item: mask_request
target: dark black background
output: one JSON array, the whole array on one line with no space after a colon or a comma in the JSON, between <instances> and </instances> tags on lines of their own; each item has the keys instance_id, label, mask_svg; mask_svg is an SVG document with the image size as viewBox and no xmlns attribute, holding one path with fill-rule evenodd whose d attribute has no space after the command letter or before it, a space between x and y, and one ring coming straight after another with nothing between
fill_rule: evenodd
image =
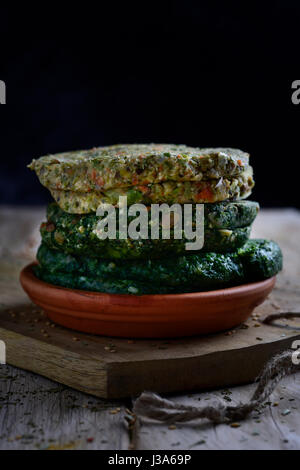
<instances>
[{"instance_id":1,"label":"dark black background","mask_svg":"<svg viewBox=\"0 0 300 470\"><path fill-rule=\"evenodd\" d=\"M300 206L299 157L300 107L291 103L291 84L298 76L300 61L300 4L296 0L265 2L192 2L188 1L134 2L64 3L44 3L34 8L18 4L2 7L0 23L0 79L5 80L7 88L7 104L0 106L0 203L39 204L49 200L48 193L26 167L32 158L48 153L116 143L137 142L170 142L201 146L225 146L238 147L251 152L257 185L253 197L266 206Z\"/></svg>"}]
</instances>

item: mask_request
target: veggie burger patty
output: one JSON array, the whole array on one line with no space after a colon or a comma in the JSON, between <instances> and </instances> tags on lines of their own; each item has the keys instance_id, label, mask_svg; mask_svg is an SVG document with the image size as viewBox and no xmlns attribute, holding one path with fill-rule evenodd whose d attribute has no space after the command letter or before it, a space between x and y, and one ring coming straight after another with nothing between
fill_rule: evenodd
<instances>
[{"instance_id":1,"label":"veggie burger patty","mask_svg":"<svg viewBox=\"0 0 300 470\"><path fill-rule=\"evenodd\" d=\"M71 288L86 290L92 290L110 293L121 293L148 294L190 292L228 287L245 282L261 280L271 277L282 269L282 254L280 248L275 242L261 239L255 239L247 241L244 246L233 253L227 254L208 253L166 258L162 260L149 260L141 262L118 261L114 262L92 258L73 256L49 249L46 245L41 245L38 252L38 258L40 265L35 268L36 275L47 282Z\"/></svg>"},{"instance_id":2,"label":"veggie burger patty","mask_svg":"<svg viewBox=\"0 0 300 470\"><path fill-rule=\"evenodd\" d=\"M241 175L249 166L249 154L239 150L222 148L212 149L203 149L190 147L183 145L151 144L133 144L129 145L116 145L108 147L101 147L83 151L77 151L45 156L33 161L28 167L35 170L42 184L48 188L76 191L78 192L101 191L118 187L144 185L159 183L166 181L198 181L223 178L231 178Z\"/></svg>"},{"instance_id":3,"label":"veggie burger patty","mask_svg":"<svg viewBox=\"0 0 300 470\"><path fill-rule=\"evenodd\" d=\"M84 193L50 188L51 194L60 207L67 212L74 213L85 213L96 212L99 205L108 203L114 205L118 205L120 196L126 196L128 204L141 203L145 204L160 203L166 203L170 204L177 203L181 204L190 203L212 203L226 200L243 199L249 196L254 185L252 168L250 168L239 176L230 180L222 177L218 180L203 181L197 182L192 181L184 182L168 181L156 184L150 184L146 186L119 187L102 192L98 191L92 191Z\"/></svg>"},{"instance_id":4,"label":"veggie burger patty","mask_svg":"<svg viewBox=\"0 0 300 470\"><path fill-rule=\"evenodd\" d=\"M188 240L182 230L182 239L174 239L174 228L170 229L170 239L162 239L163 228L160 223L160 239L129 239L100 240L97 234L97 223L103 218L94 214L80 215L69 214L61 210L54 202L48 205L47 221L41 224L41 234L43 242L51 248L64 251L71 254L86 254L93 257L130 259L147 258L157 258L167 253L177 255L186 253L185 244ZM204 245L202 251L228 252L233 251L243 245L250 236L251 225L255 218L259 207L257 203L249 201L229 203L215 204L205 204L205 222ZM151 221L149 212L149 233ZM129 221L135 217L128 217Z\"/></svg>"},{"instance_id":5,"label":"veggie burger patty","mask_svg":"<svg viewBox=\"0 0 300 470\"><path fill-rule=\"evenodd\" d=\"M177 145L142 144L144 145L121 145L97 148L90 150L64 153L42 157L33 161L28 167L36 171L41 183L49 189L53 197L64 211L75 213L84 213L95 212L101 203L117 204L120 196L127 196L128 204L139 203L149 204L154 203L211 203L228 199L246 198L251 192L254 185L252 168L249 164L249 155L239 150L231 149L203 149Z\"/></svg>"}]
</instances>

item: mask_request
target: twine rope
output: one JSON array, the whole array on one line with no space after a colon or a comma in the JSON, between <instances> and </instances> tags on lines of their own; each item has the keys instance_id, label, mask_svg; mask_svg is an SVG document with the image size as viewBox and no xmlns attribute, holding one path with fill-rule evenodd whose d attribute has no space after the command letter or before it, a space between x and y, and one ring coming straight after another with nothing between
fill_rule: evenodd
<instances>
[{"instance_id":1,"label":"twine rope","mask_svg":"<svg viewBox=\"0 0 300 470\"><path fill-rule=\"evenodd\" d=\"M267 364L260 376L256 390L248 403L240 404L236 406L227 406L222 404L218 404L214 406L210 405L203 407L188 406L165 399L153 392L144 392L134 403L133 411L137 419L144 417L169 424L174 423L186 423L198 419L207 419L212 422L217 424L243 420L253 411L260 407L271 394L282 379L299 369L299 365L292 364L292 355L294 351L288 350L271 359Z\"/></svg>"}]
</instances>

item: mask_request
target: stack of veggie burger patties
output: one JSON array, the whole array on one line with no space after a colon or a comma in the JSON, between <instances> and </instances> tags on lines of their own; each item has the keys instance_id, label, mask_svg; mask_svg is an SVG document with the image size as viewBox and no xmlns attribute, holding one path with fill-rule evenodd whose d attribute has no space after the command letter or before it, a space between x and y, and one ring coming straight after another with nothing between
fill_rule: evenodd
<instances>
[{"instance_id":1,"label":"stack of veggie burger patties","mask_svg":"<svg viewBox=\"0 0 300 470\"><path fill-rule=\"evenodd\" d=\"M55 201L48 206L47 219L41 226L42 241L37 254L38 264L34 269L37 277L49 283L74 289L132 295L180 293L211 290L262 280L274 276L282 267L282 256L279 246L274 242L261 239L249 239L252 224L259 210L258 203L246 200L254 185L252 168L249 164L249 155L239 150L229 149L205 149L176 145L145 144L141 145L120 145L46 156L33 161L29 167L35 170L41 183L49 189ZM183 231L182 238L173 239L171 226L170 239L162 239L163 224L159 222L159 239L121 238L117 216L116 239L101 239L97 228L102 216L96 214L98 207L104 204L114 204L117 213L122 209L117 207L120 196L127 196L128 211L132 204L142 203L148 207L150 227L150 204L192 204L194 214L197 204L204 203L204 247L198 251L186 251L188 239ZM134 217L128 216L128 222Z\"/></svg>"}]
</instances>

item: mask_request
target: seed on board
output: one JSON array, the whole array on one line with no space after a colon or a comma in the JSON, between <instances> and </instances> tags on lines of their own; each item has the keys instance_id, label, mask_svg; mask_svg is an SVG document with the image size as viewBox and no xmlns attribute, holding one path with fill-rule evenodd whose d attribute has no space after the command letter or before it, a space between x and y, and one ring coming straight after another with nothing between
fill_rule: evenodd
<instances>
[{"instance_id":1,"label":"seed on board","mask_svg":"<svg viewBox=\"0 0 300 470\"><path fill-rule=\"evenodd\" d=\"M105 346L104 348L105 349L103 350L110 351L110 347L109 346Z\"/></svg>"},{"instance_id":2,"label":"seed on board","mask_svg":"<svg viewBox=\"0 0 300 470\"><path fill-rule=\"evenodd\" d=\"M75 341L80 341L79 338L75 337L73 337L72 340Z\"/></svg>"},{"instance_id":3,"label":"seed on board","mask_svg":"<svg viewBox=\"0 0 300 470\"><path fill-rule=\"evenodd\" d=\"M257 323L253 325L255 326L253 327L259 328L257 327L261 327L261 324Z\"/></svg>"},{"instance_id":4,"label":"seed on board","mask_svg":"<svg viewBox=\"0 0 300 470\"><path fill-rule=\"evenodd\" d=\"M280 307L277 303L273 302L272 301L271 306L274 307L276 309L280 309Z\"/></svg>"},{"instance_id":5,"label":"seed on board","mask_svg":"<svg viewBox=\"0 0 300 470\"><path fill-rule=\"evenodd\" d=\"M273 404L274 408L275 407L279 406L279 404L280 403L276 402L274 403Z\"/></svg>"},{"instance_id":6,"label":"seed on board","mask_svg":"<svg viewBox=\"0 0 300 470\"><path fill-rule=\"evenodd\" d=\"M167 428L170 430L174 430L177 429L176 425L171 425Z\"/></svg>"},{"instance_id":7,"label":"seed on board","mask_svg":"<svg viewBox=\"0 0 300 470\"><path fill-rule=\"evenodd\" d=\"M110 410L109 413L113 415L118 413L120 410L121 409L112 409L114 410Z\"/></svg>"},{"instance_id":8,"label":"seed on board","mask_svg":"<svg viewBox=\"0 0 300 470\"><path fill-rule=\"evenodd\" d=\"M261 341L263 341L263 339L259 337L256 337L256 340Z\"/></svg>"},{"instance_id":9,"label":"seed on board","mask_svg":"<svg viewBox=\"0 0 300 470\"><path fill-rule=\"evenodd\" d=\"M232 428L239 428L241 426L240 423L236 423L238 422L234 423L231 423L230 426Z\"/></svg>"}]
</instances>

